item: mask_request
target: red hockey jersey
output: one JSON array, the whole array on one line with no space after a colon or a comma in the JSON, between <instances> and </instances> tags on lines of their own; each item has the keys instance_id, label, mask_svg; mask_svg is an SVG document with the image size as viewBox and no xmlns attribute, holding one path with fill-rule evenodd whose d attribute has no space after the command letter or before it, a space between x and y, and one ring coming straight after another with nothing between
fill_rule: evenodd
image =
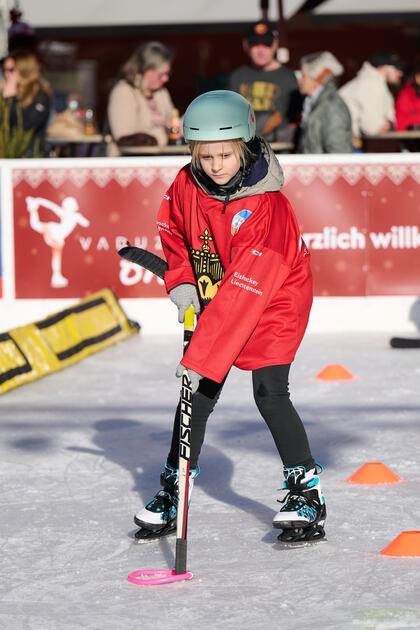
<instances>
[{"instance_id":1,"label":"red hockey jersey","mask_svg":"<svg viewBox=\"0 0 420 630\"><path fill-rule=\"evenodd\" d=\"M220 383L232 365L247 370L292 362L306 328L312 301L312 280L309 262L309 253L301 237L292 208L281 192L266 192L232 200L225 207L224 202L206 193L195 181L188 165L180 171L162 202L158 217L158 228L169 269L165 274L165 284L168 291L182 283L196 284L204 306L188 349L181 362L185 367Z\"/></svg>"}]
</instances>

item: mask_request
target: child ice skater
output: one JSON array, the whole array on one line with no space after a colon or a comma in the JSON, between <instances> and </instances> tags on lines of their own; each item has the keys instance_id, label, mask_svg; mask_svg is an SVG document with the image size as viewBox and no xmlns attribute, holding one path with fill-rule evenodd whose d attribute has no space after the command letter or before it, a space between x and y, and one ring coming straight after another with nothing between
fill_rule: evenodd
<instances>
[{"instance_id":1,"label":"child ice skater","mask_svg":"<svg viewBox=\"0 0 420 630\"><path fill-rule=\"evenodd\" d=\"M179 377L186 366L193 388L190 472L190 492L199 471L198 462L208 418L214 408L231 366L251 371L255 402L272 435L284 467L284 487L288 492L278 513L274 515L273 526L282 530L278 539L286 543L323 539L326 511L319 478L322 467L314 461L303 424L289 397L288 380L289 370L306 328L312 302L312 284L309 253L302 239L292 208L280 191L283 184L283 172L270 146L261 138L255 136L255 115L249 103L240 94L218 89L201 95L190 104L184 116L184 137L191 149L191 162L180 171L165 196L158 215L158 228L169 269L165 274L165 284L170 297L178 309L178 318L181 323L190 304L200 313L192 340L177 369ZM159 537L176 530L177 478L180 412L179 404L175 416L171 447L160 480L163 487L148 504L135 515L135 523L141 528L136 535L138 539Z\"/></svg>"}]
</instances>

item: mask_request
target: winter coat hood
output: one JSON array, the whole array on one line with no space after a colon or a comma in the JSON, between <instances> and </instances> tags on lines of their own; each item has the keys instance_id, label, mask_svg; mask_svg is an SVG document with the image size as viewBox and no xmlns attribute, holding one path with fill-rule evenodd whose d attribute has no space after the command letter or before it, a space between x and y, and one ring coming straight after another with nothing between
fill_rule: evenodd
<instances>
[{"instance_id":1,"label":"winter coat hood","mask_svg":"<svg viewBox=\"0 0 420 630\"><path fill-rule=\"evenodd\" d=\"M348 107L352 118L353 134L354 138L360 138L365 135L374 135L378 133L383 125L388 121L394 122L395 118L395 110L393 97L387 85L386 79L376 68L366 61L355 77L339 89L339 93Z\"/></svg>"},{"instance_id":2,"label":"winter coat hood","mask_svg":"<svg viewBox=\"0 0 420 630\"><path fill-rule=\"evenodd\" d=\"M378 69L371 64L367 61L365 61L360 69L357 74L357 79L362 80L375 81L379 83L386 83L385 79L378 70Z\"/></svg>"},{"instance_id":3,"label":"winter coat hood","mask_svg":"<svg viewBox=\"0 0 420 630\"><path fill-rule=\"evenodd\" d=\"M250 171L245 178L239 190L231 194L227 193L221 194L211 192L199 181L191 168L191 173L197 185L208 194L220 201L226 202L226 200L231 201L268 192L276 192L280 190L284 183L284 176L283 171L270 145L262 138L258 138L260 146L257 163L252 166Z\"/></svg>"}]
</instances>

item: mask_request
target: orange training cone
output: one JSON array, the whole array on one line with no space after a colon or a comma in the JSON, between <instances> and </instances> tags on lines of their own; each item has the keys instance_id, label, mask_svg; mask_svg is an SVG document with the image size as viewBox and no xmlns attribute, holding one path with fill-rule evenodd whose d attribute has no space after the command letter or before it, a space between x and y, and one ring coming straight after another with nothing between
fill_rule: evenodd
<instances>
[{"instance_id":1,"label":"orange training cone","mask_svg":"<svg viewBox=\"0 0 420 630\"><path fill-rule=\"evenodd\" d=\"M388 484L401 482L403 480L382 462L369 462L364 464L352 475L346 480L347 483L360 484Z\"/></svg>"},{"instance_id":2,"label":"orange training cone","mask_svg":"<svg viewBox=\"0 0 420 630\"><path fill-rule=\"evenodd\" d=\"M420 557L420 531L403 531L387 546L378 553L383 555L406 557Z\"/></svg>"},{"instance_id":3,"label":"orange training cone","mask_svg":"<svg viewBox=\"0 0 420 630\"><path fill-rule=\"evenodd\" d=\"M354 377L346 368L341 365L337 364L328 365L316 375L316 378L323 380L335 381L336 380L344 380L353 379Z\"/></svg>"}]
</instances>

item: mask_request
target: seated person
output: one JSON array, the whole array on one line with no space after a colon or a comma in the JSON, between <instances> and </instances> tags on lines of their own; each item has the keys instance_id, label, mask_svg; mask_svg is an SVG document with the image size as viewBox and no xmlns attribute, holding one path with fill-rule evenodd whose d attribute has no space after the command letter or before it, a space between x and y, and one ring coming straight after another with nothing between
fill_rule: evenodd
<instances>
[{"instance_id":1,"label":"seated person","mask_svg":"<svg viewBox=\"0 0 420 630\"><path fill-rule=\"evenodd\" d=\"M172 59L172 53L167 47L158 42L149 42L140 46L124 65L122 70L123 78L117 82L110 94L108 106L108 120L113 140L108 147L108 155L113 156L120 155L119 145L153 145L166 146L168 142L168 133L172 112L174 107L170 94L164 86L169 81Z\"/></svg>"},{"instance_id":2,"label":"seated person","mask_svg":"<svg viewBox=\"0 0 420 630\"><path fill-rule=\"evenodd\" d=\"M12 155L8 157L43 157L47 155L45 140L46 130L49 119L51 104L51 91L42 78L37 56L30 50L13 50L4 60L2 66L4 78L2 86L2 95L6 102L10 102L10 133L19 128L20 121L25 132L33 131L28 141L20 144L23 151L23 155Z\"/></svg>"}]
</instances>

